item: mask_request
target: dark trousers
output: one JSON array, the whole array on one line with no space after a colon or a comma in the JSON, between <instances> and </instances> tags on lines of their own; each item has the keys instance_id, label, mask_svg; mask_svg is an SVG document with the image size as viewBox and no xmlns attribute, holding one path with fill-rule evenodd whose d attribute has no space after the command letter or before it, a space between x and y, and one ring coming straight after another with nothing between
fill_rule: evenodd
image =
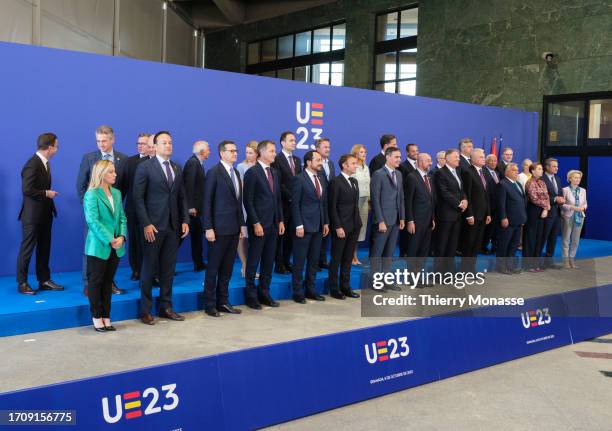
<instances>
[{"instance_id":1,"label":"dark trousers","mask_svg":"<svg viewBox=\"0 0 612 431\"><path fill-rule=\"evenodd\" d=\"M359 236L359 230L354 228L351 232L345 232L345 238L339 238L336 234L335 229L332 234L331 245L331 256L328 274L329 278L328 280L330 292L339 292L337 291L347 292L351 291L350 282L350 275L352 260L357 244L357 240ZM340 266L340 286L338 283L338 269Z\"/></svg>"},{"instance_id":2,"label":"dark trousers","mask_svg":"<svg viewBox=\"0 0 612 431\"><path fill-rule=\"evenodd\" d=\"M278 235L278 226L273 224L264 228L264 235L260 237L255 235L252 225L249 226L248 250L246 263L245 276L246 281L245 296L245 301L252 304L259 302L259 298L267 300L271 299L269 291L269 287L271 280ZM259 285L256 289L255 282L255 277L259 266Z\"/></svg>"},{"instance_id":3,"label":"dark trousers","mask_svg":"<svg viewBox=\"0 0 612 431\"><path fill-rule=\"evenodd\" d=\"M548 217L544 221L544 240L546 244L545 255L545 264L549 266L552 262L558 236L561 224L561 218L558 213L558 208L554 208L550 210ZM540 253L542 250L540 248Z\"/></svg>"},{"instance_id":4,"label":"dark trousers","mask_svg":"<svg viewBox=\"0 0 612 431\"><path fill-rule=\"evenodd\" d=\"M387 231L383 233L378 230L378 225L374 224L372 227L372 245L370 255L370 273L371 277L380 272L386 272L390 270L399 234L399 224L387 225Z\"/></svg>"},{"instance_id":5,"label":"dark trousers","mask_svg":"<svg viewBox=\"0 0 612 431\"><path fill-rule=\"evenodd\" d=\"M315 280L321 246L322 232L305 232L302 238L297 237L294 232L293 245L293 252L294 256L292 272L293 297L299 299L308 296L313 296L316 294L315 285ZM304 265L306 268L305 280L303 284L303 275Z\"/></svg>"},{"instance_id":6,"label":"dark trousers","mask_svg":"<svg viewBox=\"0 0 612 431\"><path fill-rule=\"evenodd\" d=\"M191 250L192 261L195 267L202 266L204 262L203 257L203 230L200 216L190 216L189 231Z\"/></svg>"},{"instance_id":7,"label":"dark trousers","mask_svg":"<svg viewBox=\"0 0 612 431\"><path fill-rule=\"evenodd\" d=\"M482 246L481 248L483 252L488 249L489 244L491 244L491 251L495 252L497 244L497 232L500 226L500 222L495 212L492 212L491 217L491 223L485 226L483 237Z\"/></svg>"},{"instance_id":8,"label":"dark trousers","mask_svg":"<svg viewBox=\"0 0 612 431\"><path fill-rule=\"evenodd\" d=\"M455 268L454 263L454 258L456 254L461 227L461 219L459 218L455 221L440 221L436 222L436 231L435 257L436 255L435 265L436 271L442 272L449 271L454 272Z\"/></svg>"},{"instance_id":9,"label":"dark trousers","mask_svg":"<svg viewBox=\"0 0 612 431\"><path fill-rule=\"evenodd\" d=\"M38 282L42 283L51 279L50 274L49 261L51 244L52 216L50 213L47 219L39 223L22 223L22 240L17 261L17 284L27 283L29 263L35 247L36 249L36 274Z\"/></svg>"},{"instance_id":10,"label":"dark trousers","mask_svg":"<svg viewBox=\"0 0 612 431\"><path fill-rule=\"evenodd\" d=\"M424 220L422 221L417 220L415 223L415 233L409 235L407 255L409 258L409 266L412 272L417 272L421 270L426 259L430 253L432 233L431 225L432 226L431 221Z\"/></svg>"},{"instance_id":11,"label":"dark trousers","mask_svg":"<svg viewBox=\"0 0 612 431\"><path fill-rule=\"evenodd\" d=\"M141 313L150 313L153 301L152 296L152 289L153 277L157 274L160 284L159 309L166 309L172 307L172 287L178 248L179 244L179 236L178 232L169 226L166 230L160 230L155 235L155 241L151 242L145 241L143 244L143 262L140 274L141 300Z\"/></svg>"},{"instance_id":12,"label":"dark trousers","mask_svg":"<svg viewBox=\"0 0 612 431\"><path fill-rule=\"evenodd\" d=\"M88 297L90 305L90 310L93 318L110 318L111 301L112 293L112 282L119 263L119 259L114 249L112 249L109 258L105 260L94 256L87 256Z\"/></svg>"},{"instance_id":13,"label":"dark trousers","mask_svg":"<svg viewBox=\"0 0 612 431\"><path fill-rule=\"evenodd\" d=\"M464 219L462 229L464 242L461 247L462 251L461 267L463 272L475 272L476 268L476 263L478 252L480 251L486 225L485 220L475 220L473 225L468 224Z\"/></svg>"},{"instance_id":14,"label":"dark trousers","mask_svg":"<svg viewBox=\"0 0 612 431\"><path fill-rule=\"evenodd\" d=\"M521 225L510 225L505 228L500 227L498 231L498 245L496 255L498 270L504 270L513 269L516 265L516 257L515 257L520 241L521 229Z\"/></svg>"},{"instance_id":15,"label":"dark trousers","mask_svg":"<svg viewBox=\"0 0 612 431\"><path fill-rule=\"evenodd\" d=\"M239 234L231 235L217 235L214 242L209 242L208 251L209 249L208 264L205 276L204 291L204 305L207 310L215 309L216 307L229 304L229 296L228 287L232 275L233 265L235 260L239 238Z\"/></svg>"},{"instance_id":16,"label":"dark trousers","mask_svg":"<svg viewBox=\"0 0 612 431\"><path fill-rule=\"evenodd\" d=\"M320 267L327 262L327 249L328 239L329 235L327 236L322 238L321 245L321 247L319 257L319 267Z\"/></svg>"},{"instance_id":17,"label":"dark trousers","mask_svg":"<svg viewBox=\"0 0 612 431\"><path fill-rule=\"evenodd\" d=\"M545 220L540 217L542 209L530 204L527 209L527 213L528 217L527 222L524 226L523 231L523 248L522 253L524 258L525 266L528 269L542 267L541 256L541 251L543 246L544 236L544 228Z\"/></svg>"},{"instance_id":18,"label":"dark trousers","mask_svg":"<svg viewBox=\"0 0 612 431\"><path fill-rule=\"evenodd\" d=\"M275 265L279 267L283 266L287 267L291 265L291 258L293 247L293 234L289 231L292 225L290 215L291 210L290 206L283 206L283 213L285 216L285 220L286 232L281 236L277 236L277 243L275 255Z\"/></svg>"},{"instance_id":19,"label":"dark trousers","mask_svg":"<svg viewBox=\"0 0 612 431\"><path fill-rule=\"evenodd\" d=\"M127 219L128 237L128 250L129 264L133 273L139 273L142 265L143 255L143 242L145 241L144 236L143 227L138 224L136 214L130 214Z\"/></svg>"},{"instance_id":20,"label":"dark trousers","mask_svg":"<svg viewBox=\"0 0 612 431\"><path fill-rule=\"evenodd\" d=\"M400 257L407 257L409 252L409 244L412 234L411 236L405 228L404 230L400 231L399 234L399 253Z\"/></svg>"}]
</instances>

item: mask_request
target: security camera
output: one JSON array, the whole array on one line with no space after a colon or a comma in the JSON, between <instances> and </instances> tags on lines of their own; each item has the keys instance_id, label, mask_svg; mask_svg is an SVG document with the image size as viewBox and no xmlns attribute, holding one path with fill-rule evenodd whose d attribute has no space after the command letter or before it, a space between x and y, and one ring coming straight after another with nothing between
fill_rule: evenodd
<instances>
[{"instance_id":1,"label":"security camera","mask_svg":"<svg viewBox=\"0 0 612 431\"><path fill-rule=\"evenodd\" d=\"M554 60L555 55L551 52L544 52L542 55L543 60L544 60L548 63L552 63Z\"/></svg>"}]
</instances>

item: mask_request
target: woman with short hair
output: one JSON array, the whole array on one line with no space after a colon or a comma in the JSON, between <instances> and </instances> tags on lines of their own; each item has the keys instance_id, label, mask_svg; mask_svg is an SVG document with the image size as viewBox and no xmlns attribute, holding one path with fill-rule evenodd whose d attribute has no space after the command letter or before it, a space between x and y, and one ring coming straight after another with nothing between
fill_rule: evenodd
<instances>
[{"instance_id":1,"label":"woman with short hair","mask_svg":"<svg viewBox=\"0 0 612 431\"><path fill-rule=\"evenodd\" d=\"M570 170L567 175L569 186L562 189L565 202L562 206L561 211L562 220L563 224L562 229L562 254L565 268L578 268L575 264L575 256L579 244L581 231L583 226L587 208L586 189L579 186L582 179L582 172L578 170Z\"/></svg>"},{"instance_id":2,"label":"woman with short hair","mask_svg":"<svg viewBox=\"0 0 612 431\"><path fill-rule=\"evenodd\" d=\"M85 219L88 226L88 231L85 244L85 254L87 258L87 268L88 296L94 329L98 332L116 331L110 320L112 284L120 259L125 253L124 245L127 232L127 220L123 209L121 192L113 187L117 176L113 162L106 160L101 160L94 163L88 188L83 200Z\"/></svg>"},{"instance_id":3,"label":"woman with short hair","mask_svg":"<svg viewBox=\"0 0 612 431\"><path fill-rule=\"evenodd\" d=\"M540 254L544 240L544 220L547 216L550 209L550 202L547 188L545 183L541 178L543 174L543 167L541 163L536 162L531 164L529 168L530 174L530 178L526 183L525 190L527 198L527 222L524 226L523 233L523 247L524 267L530 272L543 272L543 267Z\"/></svg>"}]
</instances>

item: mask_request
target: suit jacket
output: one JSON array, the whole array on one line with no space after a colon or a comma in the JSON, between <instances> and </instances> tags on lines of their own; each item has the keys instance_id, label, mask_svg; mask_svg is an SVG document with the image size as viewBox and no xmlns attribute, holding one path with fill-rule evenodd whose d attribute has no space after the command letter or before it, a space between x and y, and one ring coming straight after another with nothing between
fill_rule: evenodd
<instances>
[{"instance_id":1,"label":"suit jacket","mask_svg":"<svg viewBox=\"0 0 612 431\"><path fill-rule=\"evenodd\" d=\"M295 177L292 185L293 189L293 194L291 204L293 227L303 226L305 232L310 233L318 232L322 231L322 225L329 224L328 211L328 207L327 190L323 184L321 184L321 198L317 198L315 186L308 171L305 170Z\"/></svg>"},{"instance_id":2,"label":"suit jacket","mask_svg":"<svg viewBox=\"0 0 612 431\"><path fill-rule=\"evenodd\" d=\"M469 168L462 170L461 175L464 187L466 197L468 201L468 207L463 214L463 218L473 217L477 221L483 221L486 217L491 215L488 189L485 188L475 166L470 165ZM484 166L483 169L482 167L484 176Z\"/></svg>"},{"instance_id":3,"label":"suit jacket","mask_svg":"<svg viewBox=\"0 0 612 431\"><path fill-rule=\"evenodd\" d=\"M496 195L498 182L504 177L499 177L497 171L494 171L497 176L498 181L496 182L489 170L486 166L483 169L484 175L487 182L487 191L489 195L489 203L492 215L496 214L497 206L497 200Z\"/></svg>"},{"instance_id":4,"label":"suit jacket","mask_svg":"<svg viewBox=\"0 0 612 431\"><path fill-rule=\"evenodd\" d=\"M372 223L377 224L384 221L387 226L398 224L400 220L405 220L405 209L403 187L403 179L400 171L396 170L397 187L393 182L391 176L386 168L381 168L374 173L371 178L371 204L373 212Z\"/></svg>"},{"instance_id":5,"label":"suit jacket","mask_svg":"<svg viewBox=\"0 0 612 431\"><path fill-rule=\"evenodd\" d=\"M467 160L464 156L460 154L460 160L459 169L462 171L468 170L472 166L470 161Z\"/></svg>"},{"instance_id":6,"label":"suit jacket","mask_svg":"<svg viewBox=\"0 0 612 431\"><path fill-rule=\"evenodd\" d=\"M53 199L46 197L46 190L51 190L51 176L39 156L35 154L24 165L21 172L23 201L18 217L24 224L33 224L38 223L57 215L55 204Z\"/></svg>"},{"instance_id":7,"label":"suit jacket","mask_svg":"<svg viewBox=\"0 0 612 431\"><path fill-rule=\"evenodd\" d=\"M82 204L84 195L87 191L93 166L97 161L102 160L102 156L101 151L97 150L84 155L81 162L77 179L77 193ZM127 193L128 173L128 156L120 152L113 150L115 170L117 175L114 187L118 189L121 193L122 197L125 197Z\"/></svg>"},{"instance_id":8,"label":"suit jacket","mask_svg":"<svg viewBox=\"0 0 612 431\"><path fill-rule=\"evenodd\" d=\"M463 184L460 187L457 181L447 166L445 166L435 172L434 182L436 191L436 220L453 222L458 220L462 213L459 207L461 200L466 199ZM456 173L460 177L461 172L457 168Z\"/></svg>"},{"instance_id":9,"label":"suit jacket","mask_svg":"<svg viewBox=\"0 0 612 431\"><path fill-rule=\"evenodd\" d=\"M182 223L189 223L188 208L184 193L182 173L180 166L170 160L170 165L174 173L174 181L170 189L164 171L157 158L157 157L139 163L136 169L133 191L134 195L134 202L139 222L143 227L152 224L159 230L164 230L170 228L179 231Z\"/></svg>"},{"instance_id":10,"label":"suit jacket","mask_svg":"<svg viewBox=\"0 0 612 431\"><path fill-rule=\"evenodd\" d=\"M346 233L361 229L362 223L359 213L359 192L358 183L355 178L349 178L351 186L341 173L330 182L329 191L329 214L331 229L343 228Z\"/></svg>"},{"instance_id":11,"label":"suit jacket","mask_svg":"<svg viewBox=\"0 0 612 431\"><path fill-rule=\"evenodd\" d=\"M258 162L245 172L243 197L244 205L247 215L247 225L251 226L260 222L263 228L268 228L272 226L276 226L282 221L284 221L281 195L280 174L276 169L271 168L271 174L273 178L273 185L274 191L270 190L269 182L265 171L261 164Z\"/></svg>"},{"instance_id":12,"label":"suit jacket","mask_svg":"<svg viewBox=\"0 0 612 431\"><path fill-rule=\"evenodd\" d=\"M515 185L510 182L505 176L498 185L497 198L498 218L501 220L508 217L509 224L513 226L517 226L525 224L527 220L526 207L526 201L524 195L517 190Z\"/></svg>"},{"instance_id":13,"label":"suit jacket","mask_svg":"<svg viewBox=\"0 0 612 431\"><path fill-rule=\"evenodd\" d=\"M336 176L335 173L335 169L333 161L330 158L328 162L329 166L329 181L326 175L325 171L322 164L321 169L318 173L320 181L323 183L326 189L329 189L329 184L334 177Z\"/></svg>"},{"instance_id":14,"label":"suit jacket","mask_svg":"<svg viewBox=\"0 0 612 431\"><path fill-rule=\"evenodd\" d=\"M500 181L501 181L501 179L505 178L505 171L507 164L506 162L501 159L500 159L496 168Z\"/></svg>"},{"instance_id":15,"label":"suit jacket","mask_svg":"<svg viewBox=\"0 0 612 431\"><path fill-rule=\"evenodd\" d=\"M553 184L549 179L546 173L542 174L542 179L547 187L550 201L551 209L549 212L549 217L554 217L560 215L560 211L561 205L555 202L555 197L563 197L563 191L559 177L555 174L553 178L557 185L557 193L555 193Z\"/></svg>"},{"instance_id":16,"label":"suit jacket","mask_svg":"<svg viewBox=\"0 0 612 431\"><path fill-rule=\"evenodd\" d=\"M566 203L562 205L561 212L562 216L568 218L573 217L575 211L570 206L576 206L574 193L569 186L563 188L563 195ZM586 189L580 186L579 195L579 206L587 207L586 193Z\"/></svg>"},{"instance_id":17,"label":"suit jacket","mask_svg":"<svg viewBox=\"0 0 612 431\"><path fill-rule=\"evenodd\" d=\"M370 175L372 176L374 172L383 167L386 163L386 159L385 155L381 152L380 152L372 159L371 160L369 166Z\"/></svg>"},{"instance_id":18,"label":"suit jacket","mask_svg":"<svg viewBox=\"0 0 612 431\"><path fill-rule=\"evenodd\" d=\"M413 221L417 225L431 226L434 217L435 201L435 189L430 180L431 192L428 188L419 171L415 170L406 178L406 201L405 205L406 209L406 222Z\"/></svg>"},{"instance_id":19,"label":"suit jacket","mask_svg":"<svg viewBox=\"0 0 612 431\"><path fill-rule=\"evenodd\" d=\"M139 153L128 158L127 165L127 178L125 202L125 208L126 216L131 219L137 218L136 210L133 198L133 187L136 169L138 165L144 161L151 159L149 156L141 157Z\"/></svg>"},{"instance_id":20,"label":"suit jacket","mask_svg":"<svg viewBox=\"0 0 612 431\"><path fill-rule=\"evenodd\" d=\"M294 176L291 170L285 154L281 152L276 157L272 167L279 171L281 176L280 180L281 184L281 196L286 217L288 217L290 212L290 208L293 192L292 184L293 182ZM296 177L301 171L302 173L301 161L298 157L292 155L294 163Z\"/></svg>"},{"instance_id":21,"label":"suit jacket","mask_svg":"<svg viewBox=\"0 0 612 431\"><path fill-rule=\"evenodd\" d=\"M402 174L404 188L405 188L407 184L406 180L408 177L408 175L416 170L413 166L408 160L404 160L400 165L398 169L399 169Z\"/></svg>"},{"instance_id":22,"label":"suit jacket","mask_svg":"<svg viewBox=\"0 0 612 431\"><path fill-rule=\"evenodd\" d=\"M197 156L193 155L184 164L183 175L187 205L189 209L194 208L197 212L197 216L201 217L203 209L205 174L201 163Z\"/></svg>"},{"instance_id":23,"label":"suit jacket","mask_svg":"<svg viewBox=\"0 0 612 431\"><path fill-rule=\"evenodd\" d=\"M238 183L238 195L229 174L220 161L219 163L209 170L206 176L204 191L204 200L202 221L204 230L214 229L216 235L236 235L240 233L241 226L245 226L244 214L242 207L242 184L239 172L232 166Z\"/></svg>"},{"instance_id":24,"label":"suit jacket","mask_svg":"<svg viewBox=\"0 0 612 431\"><path fill-rule=\"evenodd\" d=\"M84 209L85 217L88 227L88 232L85 244L85 255L92 256L105 260L109 259L112 248L110 243L113 239L120 236L127 237L127 220L122 205L121 193L116 189L112 187L110 189L113 201L114 209L112 209L109 201L102 188L91 189L86 192L84 198ZM125 242L121 248L117 249L116 253L118 257L122 257L125 253Z\"/></svg>"}]
</instances>

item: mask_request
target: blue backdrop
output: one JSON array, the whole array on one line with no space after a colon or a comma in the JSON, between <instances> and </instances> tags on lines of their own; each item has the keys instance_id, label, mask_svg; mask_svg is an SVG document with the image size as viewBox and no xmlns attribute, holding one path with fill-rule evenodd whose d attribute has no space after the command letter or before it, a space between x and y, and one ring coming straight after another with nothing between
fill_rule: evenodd
<instances>
[{"instance_id":1,"label":"blue backdrop","mask_svg":"<svg viewBox=\"0 0 612 431\"><path fill-rule=\"evenodd\" d=\"M54 225L51 263L53 272L80 269L83 246L83 216L76 192L76 177L82 154L96 149L94 129L101 124L108 124L116 130L116 150L132 155L136 152L136 137L139 132L165 130L172 131L175 145L175 160L182 163L188 158L193 141L203 138L213 145L209 167L218 159L214 148L223 138L237 141L240 151L239 160L244 157L244 145L248 140L277 139L281 132L287 130L295 131L301 147L297 154L302 155L316 136L330 137L332 144L332 158L336 159L357 143L366 144L370 159L379 151L378 139L383 132L396 134L401 148L410 142L418 143L422 151L432 152L456 146L459 138L470 136L478 147L485 141L488 152L492 135L503 135L504 145L513 146L516 160L536 157L538 117L535 113L349 88L319 85L207 70L0 42L0 56L3 60L0 88L4 103L0 107L0 134L4 141L4 152L0 160L0 179L4 185L0 194L0 224L5 227L5 246L0 264L0 275L13 274L22 230L17 218L21 202L20 169L35 150L35 139L41 132L52 131L58 135L60 151L52 161L53 188L60 193L56 200L59 215Z\"/></svg>"}]
</instances>

